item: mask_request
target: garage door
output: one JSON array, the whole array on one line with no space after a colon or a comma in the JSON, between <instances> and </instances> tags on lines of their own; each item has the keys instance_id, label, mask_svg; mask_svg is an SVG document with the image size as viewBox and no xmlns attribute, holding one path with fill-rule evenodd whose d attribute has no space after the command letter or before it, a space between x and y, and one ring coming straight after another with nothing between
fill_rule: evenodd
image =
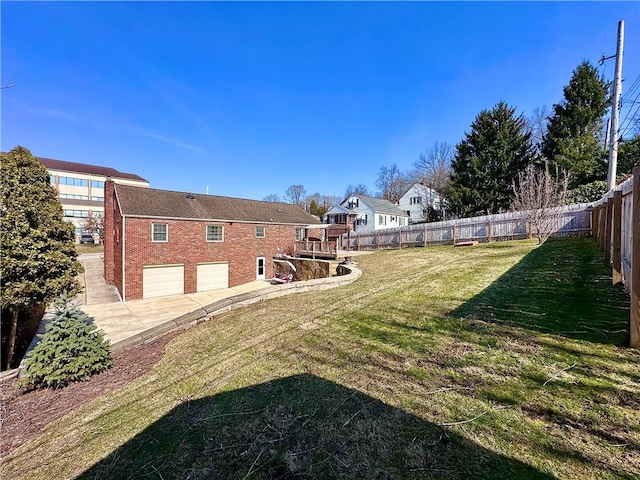
<instances>
[{"instance_id":1,"label":"garage door","mask_svg":"<svg viewBox=\"0 0 640 480\"><path fill-rule=\"evenodd\" d=\"M180 294L184 294L184 265L161 265L159 266L145 266L143 269L143 298L149 298Z\"/></svg>"},{"instance_id":2,"label":"garage door","mask_svg":"<svg viewBox=\"0 0 640 480\"><path fill-rule=\"evenodd\" d=\"M219 263L203 263L197 265L197 292L228 288L228 283L229 273L228 262L223 262Z\"/></svg>"}]
</instances>

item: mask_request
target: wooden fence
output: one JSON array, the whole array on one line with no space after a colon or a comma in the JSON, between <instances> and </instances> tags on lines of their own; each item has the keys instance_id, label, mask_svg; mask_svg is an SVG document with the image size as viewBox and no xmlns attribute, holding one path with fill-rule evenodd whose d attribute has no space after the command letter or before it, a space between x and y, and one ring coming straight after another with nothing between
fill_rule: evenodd
<instances>
[{"instance_id":1,"label":"wooden fence","mask_svg":"<svg viewBox=\"0 0 640 480\"><path fill-rule=\"evenodd\" d=\"M385 248L401 248L415 246L454 244L461 242L472 241L486 242L491 241L529 238L533 235L522 212L508 212L508 213L413 225L367 233L356 234L352 232L348 235L344 235L342 239L343 248L353 250L373 250ZM588 204L579 204L564 207L562 214L558 216L557 223L554 228L554 236L578 236L591 234L591 215Z\"/></svg>"},{"instance_id":2,"label":"wooden fence","mask_svg":"<svg viewBox=\"0 0 640 480\"><path fill-rule=\"evenodd\" d=\"M630 347L640 348L640 167L634 167L633 176L618 186L599 201L593 204L592 213L593 236L604 253L605 262L611 264L613 283L623 282L630 295L631 306L630 319Z\"/></svg>"}]
</instances>

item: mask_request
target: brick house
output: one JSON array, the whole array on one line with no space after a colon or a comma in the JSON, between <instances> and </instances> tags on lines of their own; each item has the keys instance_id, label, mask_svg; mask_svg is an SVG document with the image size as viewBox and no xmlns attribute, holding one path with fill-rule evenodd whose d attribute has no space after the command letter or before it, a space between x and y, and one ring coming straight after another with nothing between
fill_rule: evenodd
<instances>
[{"instance_id":1,"label":"brick house","mask_svg":"<svg viewBox=\"0 0 640 480\"><path fill-rule=\"evenodd\" d=\"M322 230L312 228L321 221L296 205L136 187L118 184L108 179L105 185L105 231L104 276L107 282L116 286L123 300L129 300L226 288L273 276L273 257L280 253L289 254L293 252L294 242L310 236L322 235Z\"/></svg>"}]
</instances>

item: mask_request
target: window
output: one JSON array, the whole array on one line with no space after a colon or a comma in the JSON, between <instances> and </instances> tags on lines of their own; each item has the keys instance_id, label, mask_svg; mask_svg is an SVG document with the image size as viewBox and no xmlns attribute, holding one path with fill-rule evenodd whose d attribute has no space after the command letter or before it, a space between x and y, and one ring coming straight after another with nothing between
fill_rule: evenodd
<instances>
[{"instance_id":1,"label":"window","mask_svg":"<svg viewBox=\"0 0 640 480\"><path fill-rule=\"evenodd\" d=\"M92 188L96 188L103 189L104 187L104 183L106 182L102 181L92 180L91 185Z\"/></svg>"},{"instance_id":2,"label":"window","mask_svg":"<svg viewBox=\"0 0 640 480\"><path fill-rule=\"evenodd\" d=\"M379 215L379 225L384 226L382 225L386 225L386 215Z\"/></svg>"},{"instance_id":3,"label":"window","mask_svg":"<svg viewBox=\"0 0 640 480\"><path fill-rule=\"evenodd\" d=\"M410 204L412 205L421 204L422 202L422 197L418 197L420 196L416 197L410 197Z\"/></svg>"},{"instance_id":4,"label":"window","mask_svg":"<svg viewBox=\"0 0 640 480\"><path fill-rule=\"evenodd\" d=\"M93 196L92 195L91 200L94 201L104 202L104 197L98 196Z\"/></svg>"},{"instance_id":5,"label":"window","mask_svg":"<svg viewBox=\"0 0 640 480\"><path fill-rule=\"evenodd\" d=\"M304 228L296 228L295 231L295 239L296 241L300 241L303 240L304 236Z\"/></svg>"},{"instance_id":6,"label":"window","mask_svg":"<svg viewBox=\"0 0 640 480\"><path fill-rule=\"evenodd\" d=\"M90 233L87 228L77 227L75 229L75 235L79 236Z\"/></svg>"},{"instance_id":7,"label":"window","mask_svg":"<svg viewBox=\"0 0 640 480\"><path fill-rule=\"evenodd\" d=\"M66 217L87 218L89 217L89 211L85 210L68 209L64 209L62 214Z\"/></svg>"},{"instance_id":8,"label":"window","mask_svg":"<svg viewBox=\"0 0 640 480\"><path fill-rule=\"evenodd\" d=\"M391 217L390 221L393 222L395 222L396 221L396 217L395 216L391 216Z\"/></svg>"},{"instance_id":9,"label":"window","mask_svg":"<svg viewBox=\"0 0 640 480\"><path fill-rule=\"evenodd\" d=\"M410 217L411 216L411 212L412 211L408 210L406 212L408 217L409 216Z\"/></svg>"},{"instance_id":10,"label":"window","mask_svg":"<svg viewBox=\"0 0 640 480\"><path fill-rule=\"evenodd\" d=\"M365 215L364 215L357 219L357 225L367 225L368 219L368 217L366 213Z\"/></svg>"},{"instance_id":11,"label":"window","mask_svg":"<svg viewBox=\"0 0 640 480\"><path fill-rule=\"evenodd\" d=\"M168 242L168 224L158 224L152 223L152 242Z\"/></svg>"},{"instance_id":12,"label":"window","mask_svg":"<svg viewBox=\"0 0 640 480\"><path fill-rule=\"evenodd\" d=\"M260 226L256 227L256 238L265 238L265 227L263 226Z\"/></svg>"},{"instance_id":13,"label":"window","mask_svg":"<svg viewBox=\"0 0 640 480\"><path fill-rule=\"evenodd\" d=\"M55 185L55 177L54 175L50 175L50 183L53 185Z\"/></svg>"},{"instance_id":14,"label":"window","mask_svg":"<svg viewBox=\"0 0 640 480\"><path fill-rule=\"evenodd\" d=\"M59 194L59 198L62 199L67 199L84 200L88 200L88 196L84 195L66 194Z\"/></svg>"},{"instance_id":15,"label":"window","mask_svg":"<svg viewBox=\"0 0 640 480\"><path fill-rule=\"evenodd\" d=\"M224 242L224 227L221 225L207 225L206 228L206 242Z\"/></svg>"},{"instance_id":16,"label":"window","mask_svg":"<svg viewBox=\"0 0 640 480\"><path fill-rule=\"evenodd\" d=\"M358 198L354 198L350 200L348 204L348 208L350 209L359 207L359 200Z\"/></svg>"},{"instance_id":17,"label":"window","mask_svg":"<svg viewBox=\"0 0 640 480\"><path fill-rule=\"evenodd\" d=\"M69 177L59 177L59 184L62 185L79 186L84 187L88 187L88 180L84 179L75 178Z\"/></svg>"}]
</instances>

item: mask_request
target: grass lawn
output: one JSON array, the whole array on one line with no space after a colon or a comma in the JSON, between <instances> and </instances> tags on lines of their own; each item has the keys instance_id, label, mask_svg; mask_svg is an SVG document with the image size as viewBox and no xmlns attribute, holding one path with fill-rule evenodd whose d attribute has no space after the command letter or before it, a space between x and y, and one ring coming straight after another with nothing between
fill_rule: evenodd
<instances>
[{"instance_id":1,"label":"grass lawn","mask_svg":"<svg viewBox=\"0 0 640 480\"><path fill-rule=\"evenodd\" d=\"M78 255L82 254L97 253L104 253L104 244L76 244L76 251Z\"/></svg>"},{"instance_id":2,"label":"grass lawn","mask_svg":"<svg viewBox=\"0 0 640 480\"><path fill-rule=\"evenodd\" d=\"M530 241L485 244L469 248L435 247L379 252L357 258L364 275L352 285L327 291L295 295L253 305L191 328L168 344L165 356L153 370L119 390L87 404L46 428L40 436L3 458L0 478L260 479L265 478L410 478L581 479L636 478L640 475L640 353L620 346L625 342L629 300L620 287L610 285L609 271L591 239L550 240L540 248Z\"/></svg>"}]
</instances>

